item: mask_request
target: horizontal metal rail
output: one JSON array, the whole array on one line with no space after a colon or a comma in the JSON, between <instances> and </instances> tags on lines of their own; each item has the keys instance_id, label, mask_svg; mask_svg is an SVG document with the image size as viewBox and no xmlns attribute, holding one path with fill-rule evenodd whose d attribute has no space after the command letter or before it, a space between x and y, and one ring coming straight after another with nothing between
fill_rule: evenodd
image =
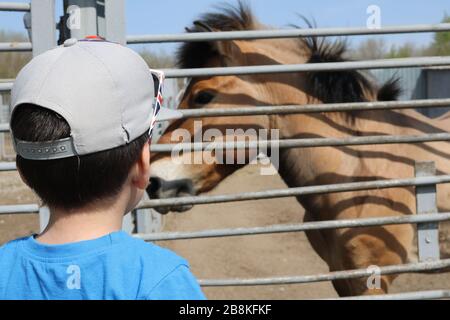
<instances>
[{"instance_id":1,"label":"horizontal metal rail","mask_svg":"<svg viewBox=\"0 0 450 320\"><path fill-rule=\"evenodd\" d=\"M329 147L350 146L374 145L381 144L394 144L417 143L444 141L450 141L450 133L436 133L417 136L374 136L360 137L338 138L319 138L297 139L249 141L211 142L184 143L174 144L152 144L151 151L157 153L186 152L193 152L219 150L263 149L276 148L284 149L291 148ZM3 168L12 168L10 164L0 163L0 171L10 170ZM4 124L2 133L8 131Z\"/></svg>"},{"instance_id":2,"label":"horizontal metal rail","mask_svg":"<svg viewBox=\"0 0 450 320\"><path fill-rule=\"evenodd\" d=\"M357 270L339 271L322 274L298 276L276 277L248 279L217 279L199 280L200 285L204 287L242 286L278 285L298 284L348 279L354 279L368 277L374 273L370 270L364 269L359 269ZM436 261L415 263L400 265L396 265L380 267L380 275L386 275L404 273L422 272L438 270L450 267L450 259Z\"/></svg>"},{"instance_id":3,"label":"horizontal metal rail","mask_svg":"<svg viewBox=\"0 0 450 320\"><path fill-rule=\"evenodd\" d=\"M169 69L163 70L168 78L204 77L219 76L247 75L258 74L285 73L308 72L342 71L347 70L356 70L379 69L398 68L421 67L444 66L450 65L450 57L416 57L412 58L404 58L386 59L359 61L316 63L277 65L245 66L233 67L209 68L177 69Z\"/></svg>"},{"instance_id":4,"label":"horizontal metal rail","mask_svg":"<svg viewBox=\"0 0 450 320\"><path fill-rule=\"evenodd\" d=\"M0 133L10 132L9 131L9 124L7 123L0 123Z\"/></svg>"},{"instance_id":5,"label":"horizontal metal rail","mask_svg":"<svg viewBox=\"0 0 450 320\"><path fill-rule=\"evenodd\" d=\"M311 72L315 71L319 72L330 71L359 70L372 69L398 68L419 67L446 66L450 65L450 57L415 57L413 58L404 58L386 59L359 61L320 63L315 63L284 65L272 65L250 66L235 67L213 68L177 69L165 69L166 78L204 77L215 76L250 75L255 74L286 73L305 72ZM12 87L13 83L2 83L0 86L0 91L9 91Z\"/></svg>"},{"instance_id":6,"label":"horizontal metal rail","mask_svg":"<svg viewBox=\"0 0 450 320\"><path fill-rule=\"evenodd\" d=\"M14 171L17 170L15 162L0 162L0 172L10 171Z\"/></svg>"},{"instance_id":7,"label":"horizontal metal rail","mask_svg":"<svg viewBox=\"0 0 450 320\"><path fill-rule=\"evenodd\" d=\"M29 42L2 42L4 43L0 43L0 52L24 52L31 51L32 49L32 44Z\"/></svg>"},{"instance_id":8,"label":"horizontal metal rail","mask_svg":"<svg viewBox=\"0 0 450 320\"><path fill-rule=\"evenodd\" d=\"M39 213L40 206L37 204L27 204L23 205L1 205L0 208L0 214L19 214L23 213L32 214Z\"/></svg>"},{"instance_id":9,"label":"horizontal metal rail","mask_svg":"<svg viewBox=\"0 0 450 320\"><path fill-rule=\"evenodd\" d=\"M450 23L442 23L440 24L426 24L416 25L388 26L377 29L370 29L366 27L339 28L297 29L263 30L241 31L215 32L204 32L176 34L148 35L130 35L126 37L127 44L157 43L178 42L192 42L207 41L230 40L272 39L281 38L289 38L327 36L345 36L368 35L397 34L450 31Z\"/></svg>"},{"instance_id":10,"label":"horizontal metal rail","mask_svg":"<svg viewBox=\"0 0 450 320\"><path fill-rule=\"evenodd\" d=\"M440 66L446 66L450 65L450 57L416 57L412 58L405 58L385 59L361 61L336 62L324 63L315 63L283 65L268 65L240 67L208 68L180 69L169 69L163 70L168 78L204 77L217 76L249 75L256 74L284 73L307 72L341 71L348 70L382 69L391 68L425 67ZM4 83L0 85L0 91L9 91L12 87L12 83Z\"/></svg>"},{"instance_id":11,"label":"horizontal metal rail","mask_svg":"<svg viewBox=\"0 0 450 320\"><path fill-rule=\"evenodd\" d=\"M0 11L21 12L31 11L31 4L29 3L25 3L5 2L0 2Z\"/></svg>"},{"instance_id":12,"label":"horizontal metal rail","mask_svg":"<svg viewBox=\"0 0 450 320\"><path fill-rule=\"evenodd\" d=\"M220 203L235 202L266 199L282 198L318 194L345 192L379 189L419 186L434 184L439 184L450 183L450 175L441 175L439 176L421 177L405 179L398 179L358 182L337 184L291 188L270 190L254 192L245 192L237 194L230 194L210 196L198 196L162 199L158 199L143 201L139 204L138 209L165 207L172 207L190 205L196 205Z\"/></svg>"},{"instance_id":13,"label":"horizontal metal rail","mask_svg":"<svg viewBox=\"0 0 450 320\"><path fill-rule=\"evenodd\" d=\"M323 138L301 139L272 140L262 141L245 141L223 142L208 142L190 143L168 144L155 144L151 146L151 151L157 153L186 152L198 152L202 151L209 152L215 150L232 150L255 149L266 150L270 148L281 148L279 149L296 148L327 147L354 146L388 144L423 143L427 142L450 141L450 133L437 133L418 136L373 136L361 137L339 138ZM16 169L14 163L4 162L0 164L0 171L11 171Z\"/></svg>"},{"instance_id":14,"label":"horizontal metal rail","mask_svg":"<svg viewBox=\"0 0 450 320\"><path fill-rule=\"evenodd\" d=\"M173 206L194 205L246 201L266 199L290 197L307 195L331 193L355 191L381 189L418 186L434 184L439 184L450 183L450 175L442 175L438 176L421 177L406 179L396 179L348 183L327 185L293 188L269 190L264 191L212 196L199 196L163 199L143 201L138 205L136 209L143 209ZM446 218L445 214L439 214L439 219ZM411 218L414 219L422 219L420 218Z\"/></svg>"},{"instance_id":15,"label":"horizontal metal rail","mask_svg":"<svg viewBox=\"0 0 450 320\"><path fill-rule=\"evenodd\" d=\"M242 228L237 228L213 230L208 230L192 232L172 232L145 234L137 234L136 237L146 241L190 240L195 239L202 239L228 237L273 234L299 232L303 232L313 230L352 228L388 225L411 224L415 224L427 222L438 222L450 220L450 213L438 213L436 214L416 215L383 217L371 218L343 220L327 221L309 222L297 224L283 225L273 225L264 227Z\"/></svg>"},{"instance_id":16,"label":"horizontal metal rail","mask_svg":"<svg viewBox=\"0 0 450 320\"><path fill-rule=\"evenodd\" d=\"M417 143L444 141L450 141L450 133L437 133L431 134L408 136L373 136L359 137L337 138L316 138L294 139L250 141L248 136L247 141L210 142L181 143L175 144L155 144L150 147L152 152L168 153L173 152L193 152L219 150L228 150L257 149L266 150L270 148L281 148L279 149L296 148L327 147L350 146L375 145L382 144L394 144Z\"/></svg>"},{"instance_id":17,"label":"horizontal metal rail","mask_svg":"<svg viewBox=\"0 0 450 320\"><path fill-rule=\"evenodd\" d=\"M450 98L444 99L430 99L402 101L374 102L340 103L319 104L297 105L265 106L243 107L231 108L197 109L182 109L178 110L183 114L182 118L218 117L233 116L268 115L278 114L282 115L293 114L306 114L311 113L334 112L360 111L373 110L405 109L450 107Z\"/></svg>"},{"instance_id":18,"label":"horizontal metal rail","mask_svg":"<svg viewBox=\"0 0 450 320\"><path fill-rule=\"evenodd\" d=\"M0 82L0 92L6 92L11 91L11 90L13 86L13 82Z\"/></svg>"},{"instance_id":19,"label":"horizontal metal rail","mask_svg":"<svg viewBox=\"0 0 450 320\"><path fill-rule=\"evenodd\" d=\"M348 297L333 299L324 299L327 300L423 300L442 299L446 299L450 298L450 290L432 290L430 291L422 291L402 293L390 294L380 295L364 296Z\"/></svg>"},{"instance_id":20,"label":"horizontal metal rail","mask_svg":"<svg viewBox=\"0 0 450 320\"><path fill-rule=\"evenodd\" d=\"M450 107L450 97L443 99L431 99L400 101L376 102L341 103L319 104L297 105L265 106L244 107L232 108L202 109L179 109L182 119L206 117L223 117L240 116L269 115L278 114L282 115L293 114L303 114L329 112L363 111L372 110L406 109ZM0 132L9 132L9 125L6 123L0 124Z\"/></svg>"}]
</instances>

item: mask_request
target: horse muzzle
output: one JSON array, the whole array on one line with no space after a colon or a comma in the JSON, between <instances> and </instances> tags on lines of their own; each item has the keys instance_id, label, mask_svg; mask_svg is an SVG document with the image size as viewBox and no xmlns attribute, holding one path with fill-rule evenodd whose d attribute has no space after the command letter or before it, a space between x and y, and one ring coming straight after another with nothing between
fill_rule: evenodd
<instances>
[{"instance_id":1,"label":"horse muzzle","mask_svg":"<svg viewBox=\"0 0 450 320\"><path fill-rule=\"evenodd\" d=\"M192 180L188 179L184 179L167 181L161 178L157 177L151 177L150 180L150 184L146 191L151 199L162 199L184 197L191 196L195 195L195 191ZM182 206L177 206L161 207L155 208L156 211L164 215L170 212L184 212L192 209L193 205L186 205Z\"/></svg>"}]
</instances>

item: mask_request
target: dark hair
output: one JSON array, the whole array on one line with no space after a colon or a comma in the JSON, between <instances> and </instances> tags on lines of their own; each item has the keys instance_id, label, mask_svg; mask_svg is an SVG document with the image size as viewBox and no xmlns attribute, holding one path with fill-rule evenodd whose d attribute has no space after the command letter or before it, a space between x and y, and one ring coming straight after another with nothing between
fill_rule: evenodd
<instances>
[{"instance_id":1,"label":"dark hair","mask_svg":"<svg viewBox=\"0 0 450 320\"><path fill-rule=\"evenodd\" d=\"M69 210L77 209L90 204L117 196L124 184L133 165L138 161L143 147L149 140L148 132L126 145L117 148L88 155L56 160L27 160L18 155L16 156L17 167L29 186L33 189L46 205ZM14 112L11 121L11 129L14 137L20 140L33 142L40 141L50 141L70 137L70 126L60 115L50 110L31 104L25 104L18 107Z\"/></svg>"}]
</instances>

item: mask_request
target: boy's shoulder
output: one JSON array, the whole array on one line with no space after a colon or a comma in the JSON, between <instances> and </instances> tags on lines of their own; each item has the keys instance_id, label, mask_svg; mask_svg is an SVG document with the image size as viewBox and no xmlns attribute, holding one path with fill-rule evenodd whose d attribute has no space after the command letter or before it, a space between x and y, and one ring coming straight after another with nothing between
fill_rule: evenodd
<instances>
[{"instance_id":1,"label":"boy's shoulder","mask_svg":"<svg viewBox=\"0 0 450 320\"><path fill-rule=\"evenodd\" d=\"M146 242L139 238L127 235L127 242L123 244L129 248L130 254L137 255L147 263L154 263L160 265L164 262L173 266L184 265L189 266L187 261L185 259L169 249L164 248L150 242Z\"/></svg>"},{"instance_id":2,"label":"boy's shoulder","mask_svg":"<svg viewBox=\"0 0 450 320\"><path fill-rule=\"evenodd\" d=\"M140 297L146 299L204 299L204 296L196 280L190 270L190 266L187 260L170 250L134 237L127 235L127 240L124 245L129 255L128 257L124 256L121 257L121 262L126 264L140 274ZM135 264L130 266L130 260Z\"/></svg>"},{"instance_id":3,"label":"boy's shoulder","mask_svg":"<svg viewBox=\"0 0 450 320\"><path fill-rule=\"evenodd\" d=\"M15 239L1 245L0 246L0 269L7 268L10 264L14 263L14 261L18 255L18 248L22 242L26 241L29 237L20 237L22 238Z\"/></svg>"},{"instance_id":4,"label":"boy's shoulder","mask_svg":"<svg viewBox=\"0 0 450 320\"><path fill-rule=\"evenodd\" d=\"M124 269L132 269L139 272L143 278L157 280L166 277L178 269L182 268L191 269L188 261L171 250L166 248L161 247L155 244L127 234L122 233L123 240L120 247L118 247L114 254L115 258L118 259L117 264L122 265ZM133 261L132 265L129 261Z\"/></svg>"},{"instance_id":5,"label":"boy's shoulder","mask_svg":"<svg viewBox=\"0 0 450 320\"><path fill-rule=\"evenodd\" d=\"M5 254L7 254L14 253L21 242L25 241L30 237L22 237L14 240L12 240L1 245L0 246L0 257ZM1 262L1 258L0 260Z\"/></svg>"}]
</instances>

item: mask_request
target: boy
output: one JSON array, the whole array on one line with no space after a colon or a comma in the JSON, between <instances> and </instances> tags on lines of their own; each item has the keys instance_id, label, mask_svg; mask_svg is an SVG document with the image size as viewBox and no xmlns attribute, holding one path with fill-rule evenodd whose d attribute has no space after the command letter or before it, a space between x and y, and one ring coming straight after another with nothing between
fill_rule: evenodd
<instances>
[{"instance_id":1,"label":"boy","mask_svg":"<svg viewBox=\"0 0 450 320\"><path fill-rule=\"evenodd\" d=\"M41 234L15 240L0 248L0 299L205 299L203 294L186 261L170 251L134 238L121 231L123 216L138 204L148 184L150 159L149 142L155 118L159 111L165 120L178 116L160 108L160 91L162 78L151 72L141 57L128 48L96 38L89 38L79 41L70 38L61 46L38 56L22 69L15 82L11 98L12 112L10 125L17 155L16 164L22 179L42 200L50 209L50 220L47 228Z\"/></svg>"}]
</instances>

